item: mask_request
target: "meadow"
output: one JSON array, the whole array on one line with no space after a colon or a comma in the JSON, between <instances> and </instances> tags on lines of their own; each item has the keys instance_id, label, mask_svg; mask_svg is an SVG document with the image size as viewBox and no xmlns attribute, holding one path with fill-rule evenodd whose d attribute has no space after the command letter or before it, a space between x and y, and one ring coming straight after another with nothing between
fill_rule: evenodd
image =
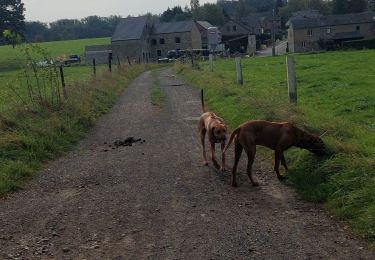
<instances>
[{"instance_id":1,"label":"meadow","mask_svg":"<svg viewBox=\"0 0 375 260\"><path fill-rule=\"evenodd\" d=\"M214 64L214 72L209 71L207 62L200 63L200 69L193 69L189 66L180 64L175 66L176 71L185 77L192 86L205 89L205 98L210 108L220 114L227 122L232 130L240 124L249 120L260 119L275 121L289 121L315 134L324 134L323 138L328 147L329 153L323 158L318 158L306 151L296 148L290 149L286 154L290 169L287 175L289 183L293 184L300 196L309 201L324 202L329 212L338 218L351 224L355 231L371 241L375 241L375 50L335 52L316 54L295 55L298 90L298 105L290 105L288 98L285 56L261 58L242 58L244 86L236 84L235 67L234 59L215 59ZM272 153L266 149L261 149L263 156L269 156L271 161Z\"/></svg>"},{"instance_id":2,"label":"meadow","mask_svg":"<svg viewBox=\"0 0 375 260\"><path fill-rule=\"evenodd\" d=\"M8 108L16 93L19 95L25 95L24 76L25 78L23 69L27 63L23 50L26 45L19 45L14 48L11 46L0 46L0 86L1 90L0 95L0 111ZM110 38L98 38L94 39L86 39L67 41L48 42L36 44L46 51L49 57L56 59L61 58L65 58L72 54L77 54L84 58L84 47L88 45L106 44L110 44ZM71 84L77 81L86 81L90 79L92 72L92 68L85 66L73 66L64 68L67 84ZM100 66L98 70L105 70L104 66Z\"/></svg>"}]
</instances>

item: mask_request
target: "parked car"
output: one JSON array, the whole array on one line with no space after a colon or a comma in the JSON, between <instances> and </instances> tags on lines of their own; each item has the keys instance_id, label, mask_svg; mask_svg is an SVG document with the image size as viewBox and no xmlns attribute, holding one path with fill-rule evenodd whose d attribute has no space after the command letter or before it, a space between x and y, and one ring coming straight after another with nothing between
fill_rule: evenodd
<instances>
[{"instance_id":1,"label":"parked car","mask_svg":"<svg viewBox=\"0 0 375 260\"><path fill-rule=\"evenodd\" d=\"M70 54L69 59L64 60L64 64L67 65L78 63L82 62L81 61L81 59L79 55L71 55Z\"/></svg>"}]
</instances>

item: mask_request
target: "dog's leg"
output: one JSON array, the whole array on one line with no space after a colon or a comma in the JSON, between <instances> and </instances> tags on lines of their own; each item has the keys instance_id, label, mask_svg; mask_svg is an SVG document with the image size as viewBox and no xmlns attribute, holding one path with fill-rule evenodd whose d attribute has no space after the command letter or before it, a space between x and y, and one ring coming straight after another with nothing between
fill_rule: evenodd
<instances>
[{"instance_id":1,"label":"dog's leg","mask_svg":"<svg viewBox=\"0 0 375 260\"><path fill-rule=\"evenodd\" d=\"M257 186L259 185L257 181L255 181L252 175L252 167L254 160L256 152L256 145L252 145L251 147L246 149L247 156L248 156L247 173L250 180L253 186Z\"/></svg>"},{"instance_id":2,"label":"dog's leg","mask_svg":"<svg viewBox=\"0 0 375 260\"><path fill-rule=\"evenodd\" d=\"M225 152L224 154L225 143L221 143L222 160L222 162L221 171L225 171L226 169L225 162L226 164L225 158L226 160Z\"/></svg>"},{"instance_id":3,"label":"dog's leg","mask_svg":"<svg viewBox=\"0 0 375 260\"><path fill-rule=\"evenodd\" d=\"M234 164L232 170L232 175L231 183L232 187L237 187L236 178L236 173L238 165L242 152L243 148L236 138L235 141L235 153Z\"/></svg>"},{"instance_id":4,"label":"dog's leg","mask_svg":"<svg viewBox=\"0 0 375 260\"><path fill-rule=\"evenodd\" d=\"M201 135L201 140L203 151L203 165L207 166L208 165L208 161L206 155L205 141L206 129L203 129L200 131Z\"/></svg>"},{"instance_id":5,"label":"dog's leg","mask_svg":"<svg viewBox=\"0 0 375 260\"><path fill-rule=\"evenodd\" d=\"M211 148L211 158L214 165L216 169L219 169L220 168L219 164L216 159L215 152L215 142L211 142L210 140Z\"/></svg>"},{"instance_id":6,"label":"dog's leg","mask_svg":"<svg viewBox=\"0 0 375 260\"><path fill-rule=\"evenodd\" d=\"M285 158L283 152L281 154L281 162L284 167L287 172L288 170L288 169Z\"/></svg>"},{"instance_id":7,"label":"dog's leg","mask_svg":"<svg viewBox=\"0 0 375 260\"><path fill-rule=\"evenodd\" d=\"M276 173L279 180L281 180L285 178L284 176L280 174L279 170L280 162L282 156L282 152L278 149L276 149L275 152L275 159L274 170Z\"/></svg>"}]
</instances>

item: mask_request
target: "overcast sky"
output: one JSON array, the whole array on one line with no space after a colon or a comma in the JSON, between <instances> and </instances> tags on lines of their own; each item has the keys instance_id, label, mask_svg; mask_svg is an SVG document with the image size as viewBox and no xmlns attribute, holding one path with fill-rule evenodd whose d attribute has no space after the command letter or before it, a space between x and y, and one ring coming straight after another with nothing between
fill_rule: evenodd
<instances>
[{"instance_id":1,"label":"overcast sky","mask_svg":"<svg viewBox=\"0 0 375 260\"><path fill-rule=\"evenodd\" d=\"M119 15L125 17L129 15L135 15L144 14L148 12L158 14L170 7L178 5L183 7L190 4L190 0L21 0L25 5L26 10L25 15L27 21L35 21L50 22L65 18L83 18L92 15L104 16L115 15ZM216 0L200 0L200 5L209 2L216 2Z\"/></svg>"}]
</instances>

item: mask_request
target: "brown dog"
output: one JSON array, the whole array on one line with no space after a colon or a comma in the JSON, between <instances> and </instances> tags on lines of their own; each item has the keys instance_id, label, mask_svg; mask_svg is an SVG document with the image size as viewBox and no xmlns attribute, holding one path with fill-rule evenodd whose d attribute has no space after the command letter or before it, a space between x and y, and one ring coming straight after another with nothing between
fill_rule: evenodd
<instances>
[{"instance_id":1,"label":"brown dog","mask_svg":"<svg viewBox=\"0 0 375 260\"><path fill-rule=\"evenodd\" d=\"M256 152L256 145L261 145L273 149L275 152L275 158L274 169L279 179L285 178L280 174L279 169L280 161L287 171L288 169L283 152L293 146L308 150L316 154L321 155L325 154L325 145L320 137L304 131L289 123L277 123L258 120L260 121L251 121L243 124L233 131L231 135L228 143L224 150L224 154L234 139L235 143L235 158L232 173L232 179L231 183L233 187L237 186L236 181L236 171L243 148L247 154L248 158L247 173L253 186L257 186L259 184L252 178L252 166Z\"/></svg>"},{"instance_id":2,"label":"brown dog","mask_svg":"<svg viewBox=\"0 0 375 260\"><path fill-rule=\"evenodd\" d=\"M206 132L210 143L211 153L211 158L216 168L218 169L220 168L223 172L225 169L225 155L223 151L225 146L227 129L225 125L224 120L216 115L215 113L211 112L207 112L205 108L203 94L203 88L201 91L201 101L203 113L200 117L198 125L198 129L200 134L203 151L203 156L204 162L203 160L204 165L208 165L206 154L205 145L205 138ZM215 153L215 146L216 142L221 144L222 158L222 163L221 168L216 160Z\"/></svg>"}]
</instances>

